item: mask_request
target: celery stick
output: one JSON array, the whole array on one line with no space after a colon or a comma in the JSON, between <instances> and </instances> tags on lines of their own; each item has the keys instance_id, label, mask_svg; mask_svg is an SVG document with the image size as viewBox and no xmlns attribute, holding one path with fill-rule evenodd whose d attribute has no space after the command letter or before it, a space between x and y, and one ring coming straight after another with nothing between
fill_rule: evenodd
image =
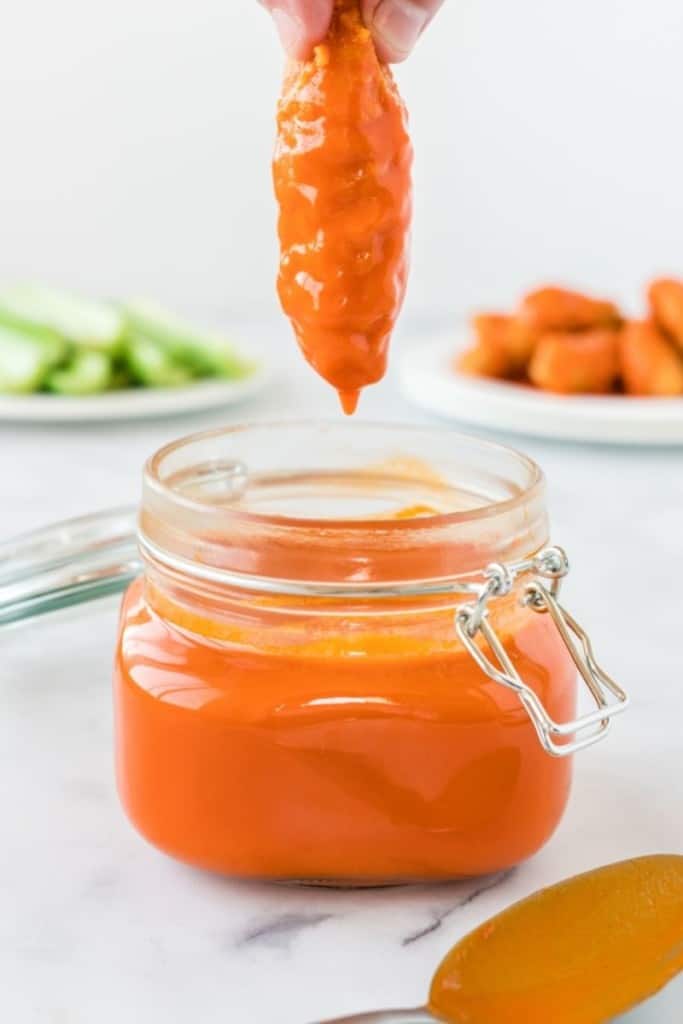
<instances>
[{"instance_id":1,"label":"celery stick","mask_svg":"<svg viewBox=\"0 0 683 1024\"><path fill-rule=\"evenodd\" d=\"M113 366L111 380L109 386L111 390L121 390L128 389L136 384L127 366L119 365L118 363Z\"/></svg>"},{"instance_id":2,"label":"celery stick","mask_svg":"<svg viewBox=\"0 0 683 1024\"><path fill-rule=\"evenodd\" d=\"M236 379L248 376L255 370L254 364L244 359L229 340L219 333L194 327L186 322L153 303L144 301L124 305L123 310L131 326L164 347L176 361L192 368L197 375L222 377Z\"/></svg>"},{"instance_id":3,"label":"celery stick","mask_svg":"<svg viewBox=\"0 0 683 1024\"><path fill-rule=\"evenodd\" d=\"M0 322L37 333L42 333L47 329L57 333L73 344L106 352L114 352L120 347L124 329L124 321L121 312L114 306L104 302L82 298L65 291L36 285L15 285L0 291Z\"/></svg>"},{"instance_id":4,"label":"celery stick","mask_svg":"<svg viewBox=\"0 0 683 1024\"><path fill-rule=\"evenodd\" d=\"M154 339L137 332L129 332L125 347L125 353L128 369L134 380L143 385L153 387L172 387L185 384L193 378L191 369L176 362L166 347Z\"/></svg>"},{"instance_id":5,"label":"celery stick","mask_svg":"<svg viewBox=\"0 0 683 1024\"><path fill-rule=\"evenodd\" d=\"M63 340L48 333L33 336L11 327L0 324L0 392L21 394L38 390L43 384L51 369L65 357L68 347Z\"/></svg>"},{"instance_id":6,"label":"celery stick","mask_svg":"<svg viewBox=\"0 0 683 1024\"><path fill-rule=\"evenodd\" d=\"M109 387L112 377L112 365L110 355L96 350L76 349L68 363L64 366L53 370L47 378L46 385L48 389L59 394L73 396L83 396L101 393Z\"/></svg>"}]
</instances>

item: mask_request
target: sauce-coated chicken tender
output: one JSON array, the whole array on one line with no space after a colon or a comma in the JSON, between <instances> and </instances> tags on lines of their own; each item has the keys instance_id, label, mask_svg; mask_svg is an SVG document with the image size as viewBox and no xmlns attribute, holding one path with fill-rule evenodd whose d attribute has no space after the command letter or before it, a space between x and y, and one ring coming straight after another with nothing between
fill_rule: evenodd
<instances>
[{"instance_id":1,"label":"sauce-coated chicken tender","mask_svg":"<svg viewBox=\"0 0 683 1024\"><path fill-rule=\"evenodd\" d=\"M683 281L663 278L652 282L648 291L648 296L652 317L660 328L671 336L678 346L683 349Z\"/></svg>"},{"instance_id":2,"label":"sauce-coated chicken tender","mask_svg":"<svg viewBox=\"0 0 683 1024\"><path fill-rule=\"evenodd\" d=\"M610 328L597 328L578 333L566 332L547 333L538 341L529 366L529 376L532 383L544 390L566 394L605 394L613 390L619 371L619 355L618 332Z\"/></svg>"},{"instance_id":3,"label":"sauce-coated chicken tender","mask_svg":"<svg viewBox=\"0 0 683 1024\"><path fill-rule=\"evenodd\" d=\"M621 373L626 392L632 395L669 397L683 395L683 362L673 345L661 331L656 324L650 321L633 321L624 326L620 335L620 351Z\"/></svg>"},{"instance_id":4,"label":"sauce-coated chicken tender","mask_svg":"<svg viewBox=\"0 0 683 1024\"><path fill-rule=\"evenodd\" d=\"M404 297L408 268L412 150L407 131L406 113L389 68L379 61L370 32L362 23L358 0L336 0L328 38L316 49L313 59L290 65L278 111L278 136L274 161L274 185L280 209L279 226L281 253L278 288L283 311L288 315L305 358L339 393L345 412L354 411L361 388L380 380L385 371L390 337Z\"/></svg>"}]
</instances>

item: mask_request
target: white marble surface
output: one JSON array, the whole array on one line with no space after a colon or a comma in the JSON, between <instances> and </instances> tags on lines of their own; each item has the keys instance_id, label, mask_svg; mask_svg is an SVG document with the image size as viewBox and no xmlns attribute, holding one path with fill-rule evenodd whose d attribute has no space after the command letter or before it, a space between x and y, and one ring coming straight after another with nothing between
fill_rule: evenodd
<instances>
[{"instance_id":1,"label":"white marble surface","mask_svg":"<svg viewBox=\"0 0 683 1024\"><path fill-rule=\"evenodd\" d=\"M4 828L0 846L0 989L3 1018L15 1024L99 1024L146 1021L167 1024L297 1024L368 1008L421 1003L438 958L466 931L513 900L563 876L618 858L649 852L683 852L683 693L680 650L683 554L683 452L629 451L544 444L530 439L522 445L547 469L555 539L569 549L575 568L566 592L568 605L589 625L604 663L633 695L633 709L617 722L609 740L577 758L574 792L568 812L556 836L541 854L506 877L461 884L350 893L234 883L181 867L145 844L124 820L114 791L111 742L110 670L116 605L100 605L75 618L48 618L30 627L0 633L0 801ZM59 518L136 500L142 460L163 441L223 420L217 414L142 424L40 428L0 425L1 538ZM271 334L286 366L270 393L248 408L230 411L230 420L337 414L332 397L290 354L290 340L281 325ZM364 400L362 413L372 419L424 421L399 399L390 380Z\"/></svg>"}]
</instances>

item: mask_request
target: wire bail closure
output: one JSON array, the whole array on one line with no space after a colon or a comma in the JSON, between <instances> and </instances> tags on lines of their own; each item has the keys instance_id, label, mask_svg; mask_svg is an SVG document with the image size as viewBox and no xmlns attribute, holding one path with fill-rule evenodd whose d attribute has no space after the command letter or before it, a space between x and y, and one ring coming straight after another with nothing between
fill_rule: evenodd
<instances>
[{"instance_id":1,"label":"wire bail closure","mask_svg":"<svg viewBox=\"0 0 683 1024\"><path fill-rule=\"evenodd\" d=\"M516 693L529 716L543 748L553 757L567 757L601 740L609 730L612 718L628 706L629 698L622 688L605 672L596 660L589 636L572 616L558 603L561 585L569 570L569 561L563 548L553 547L543 550L533 559L508 565L493 562L484 573L486 581L481 587L475 601L460 608L455 615L455 625L458 636L479 667L489 678ZM532 577L524 589L521 602L536 613L550 615L598 709L564 724L555 722L537 695L520 677L488 618L488 610L491 600L508 595L519 578L528 575ZM480 631L496 661L489 657L477 642L477 635Z\"/></svg>"}]
</instances>

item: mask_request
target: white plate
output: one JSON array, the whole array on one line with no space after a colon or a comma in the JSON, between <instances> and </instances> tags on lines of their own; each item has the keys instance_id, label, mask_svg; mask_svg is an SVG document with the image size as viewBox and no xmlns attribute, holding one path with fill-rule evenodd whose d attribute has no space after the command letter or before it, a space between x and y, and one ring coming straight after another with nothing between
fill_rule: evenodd
<instances>
[{"instance_id":1,"label":"white plate","mask_svg":"<svg viewBox=\"0 0 683 1024\"><path fill-rule=\"evenodd\" d=\"M108 392L93 396L73 397L46 394L22 395L18 396L0 395L0 420L31 422L102 421L156 417L188 413L238 403L261 392L267 384L271 375L269 369L260 367L249 377L242 380L214 380L198 381L187 386L170 388L139 388Z\"/></svg>"},{"instance_id":2,"label":"white plate","mask_svg":"<svg viewBox=\"0 0 683 1024\"><path fill-rule=\"evenodd\" d=\"M454 354L468 342L465 328L447 335L428 337L404 353L400 361L400 388L405 397L423 408L448 418L486 428L556 439L616 444L671 445L683 444L683 398L634 398L622 396L572 396L552 395L516 384L466 376L453 370Z\"/></svg>"}]
</instances>

